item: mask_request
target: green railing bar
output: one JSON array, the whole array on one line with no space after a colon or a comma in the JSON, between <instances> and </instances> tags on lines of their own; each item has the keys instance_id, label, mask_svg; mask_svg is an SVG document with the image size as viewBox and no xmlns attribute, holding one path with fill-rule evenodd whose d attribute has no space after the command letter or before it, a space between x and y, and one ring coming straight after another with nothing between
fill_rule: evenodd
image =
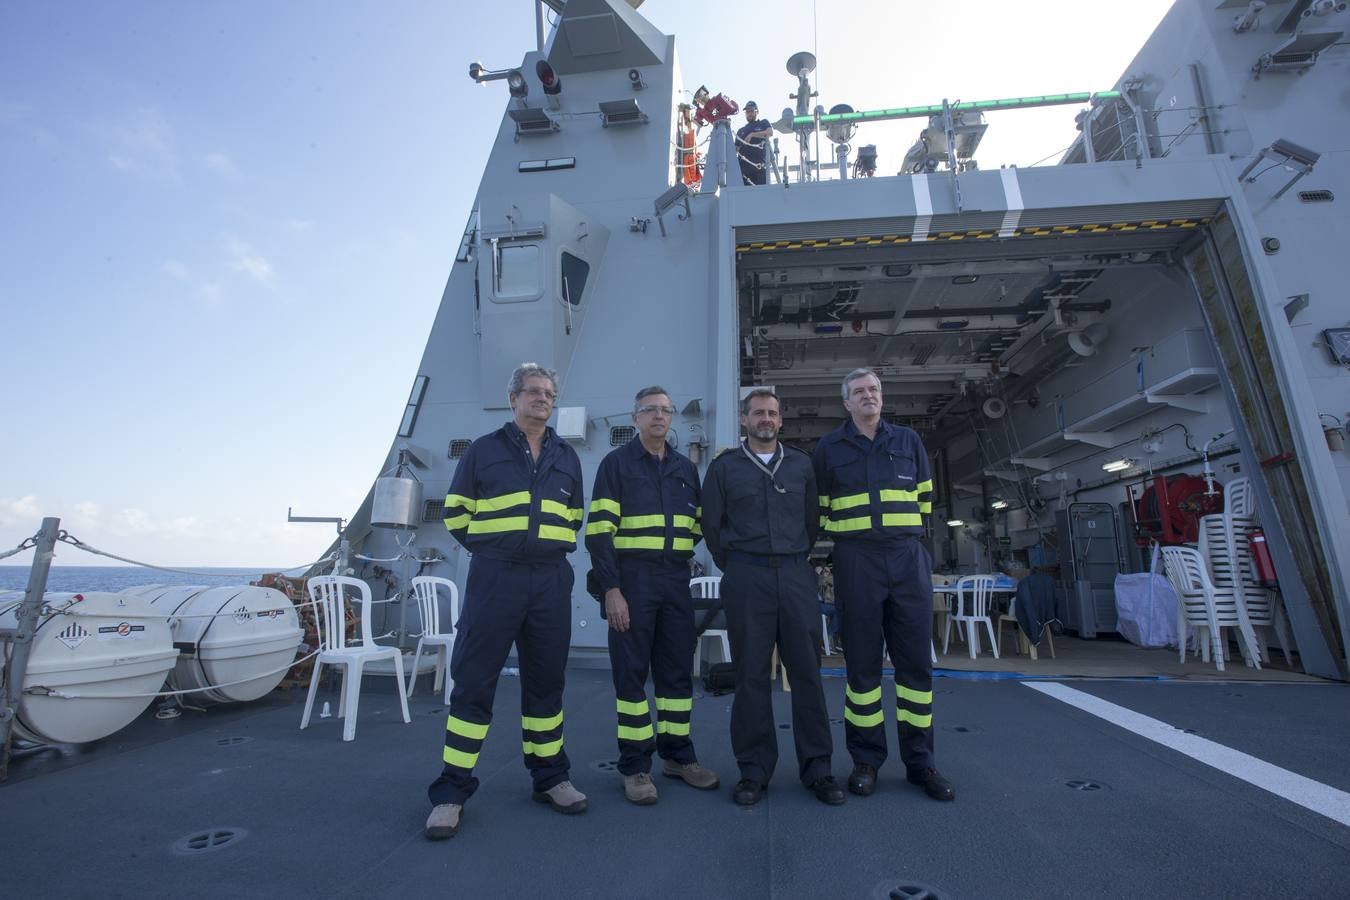
<instances>
[{"instance_id":1,"label":"green railing bar","mask_svg":"<svg viewBox=\"0 0 1350 900\"><path fill-rule=\"evenodd\" d=\"M1086 92L1043 95L979 101L963 101L950 104L952 112L997 110L1086 103L1095 100L1107 100L1121 98L1121 91L1103 91L1094 93ZM942 104L928 105L820 115L819 121L822 126L837 123L862 122L933 116L943 114ZM796 116L791 121L791 127L813 126L817 120L812 116Z\"/></svg>"}]
</instances>

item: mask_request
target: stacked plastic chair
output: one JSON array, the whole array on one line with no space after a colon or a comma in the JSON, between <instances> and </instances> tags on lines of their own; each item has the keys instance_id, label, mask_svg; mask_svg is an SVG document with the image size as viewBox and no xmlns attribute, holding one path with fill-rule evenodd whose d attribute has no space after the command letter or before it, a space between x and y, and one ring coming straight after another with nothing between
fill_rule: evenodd
<instances>
[{"instance_id":1,"label":"stacked plastic chair","mask_svg":"<svg viewBox=\"0 0 1350 900\"><path fill-rule=\"evenodd\" d=\"M1225 512L1200 518L1199 550L1207 563L1212 582L1217 591L1233 593L1251 628L1271 628L1275 633L1288 664L1292 665L1287 624L1276 593L1262 586L1256 576L1247 533L1258 526L1249 479L1239 477L1225 486ZM1269 658L1264 641L1255 641L1261 661L1268 662Z\"/></svg>"},{"instance_id":2,"label":"stacked plastic chair","mask_svg":"<svg viewBox=\"0 0 1350 900\"><path fill-rule=\"evenodd\" d=\"M1259 652L1253 630L1239 601L1240 594L1231 589L1219 591L1211 580L1204 556L1195 548L1180 546L1161 547L1167 577L1178 597L1179 662L1185 663L1186 647L1185 633L1188 625L1197 626L1200 632L1199 649L1203 660L1207 662L1212 647L1216 669L1224 672L1224 652L1226 643L1221 630L1226 627L1238 627L1244 656L1249 666L1259 669Z\"/></svg>"}]
</instances>

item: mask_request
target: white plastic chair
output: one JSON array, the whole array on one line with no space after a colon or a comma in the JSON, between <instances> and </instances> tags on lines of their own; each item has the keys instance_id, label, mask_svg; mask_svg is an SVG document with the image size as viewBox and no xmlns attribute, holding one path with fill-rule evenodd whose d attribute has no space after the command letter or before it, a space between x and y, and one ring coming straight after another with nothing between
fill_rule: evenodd
<instances>
[{"instance_id":1,"label":"white plastic chair","mask_svg":"<svg viewBox=\"0 0 1350 900\"><path fill-rule=\"evenodd\" d=\"M315 660L313 674L300 726L302 730L308 726L323 664L343 666L343 675L338 715L345 718L342 740L350 741L354 739L363 665L369 661L388 657L393 659L399 688L398 693L404 723L411 722L405 695L402 689L404 678L400 648L380 646L374 643L371 622L371 591L363 580L342 576L319 576L309 579L307 587L311 602L315 604L320 648ZM347 587L356 590L360 597L361 644L347 646L345 632L345 594Z\"/></svg>"},{"instance_id":2,"label":"white plastic chair","mask_svg":"<svg viewBox=\"0 0 1350 900\"><path fill-rule=\"evenodd\" d=\"M1255 499L1250 487L1250 479L1245 477L1233 479L1224 486L1225 512L1233 516L1256 516Z\"/></svg>"},{"instance_id":3,"label":"white plastic chair","mask_svg":"<svg viewBox=\"0 0 1350 900\"><path fill-rule=\"evenodd\" d=\"M1194 547L1161 547L1167 576L1178 596L1179 661L1185 663L1187 625L1196 625L1200 630L1199 649L1203 660L1208 663L1211 647L1217 671L1224 671L1224 653L1226 642L1222 635L1223 627L1236 627L1239 631L1243 654L1249 667L1260 669L1260 658L1255 637L1237 592L1231 589L1219 591L1211 581L1203 555Z\"/></svg>"},{"instance_id":4,"label":"white plastic chair","mask_svg":"<svg viewBox=\"0 0 1350 900\"><path fill-rule=\"evenodd\" d=\"M984 622L989 635L994 658L999 659L999 650L989 609L990 597L996 579L991 575L963 576L957 583L956 611L948 617L944 634L944 656L947 652L953 621L956 623L958 632L964 631L970 659L975 659L979 652L979 636L977 624Z\"/></svg>"},{"instance_id":5,"label":"white plastic chair","mask_svg":"<svg viewBox=\"0 0 1350 900\"><path fill-rule=\"evenodd\" d=\"M1263 586L1257 579L1247 533L1258 525L1254 517L1225 513L1200 518L1199 550L1208 565L1213 584L1218 592L1232 591L1242 606L1252 628L1270 628L1275 634L1287 663L1292 666L1287 623L1277 594ZM1262 662L1269 662L1265 641L1256 641Z\"/></svg>"},{"instance_id":6,"label":"white plastic chair","mask_svg":"<svg viewBox=\"0 0 1350 900\"><path fill-rule=\"evenodd\" d=\"M419 672L420 657L425 647L436 654L436 667L434 675L433 692L443 687L443 702L448 705L453 687L453 679L449 671L449 661L457 631L457 625L460 614L460 603L456 585L448 579L434 576L417 576L410 581L416 598L423 628L419 635L406 692L406 697L411 698ZM440 625L440 611L437 592L437 587L443 587L449 595L450 605L450 627L443 632Z\"/></svg>"},{"instance_id":7,"label":"white plastic chair","mask_svg":"<svg viewBox=\"0 0 1350 900\"><path fill-rule=\"evenodd\" d=\"M723 662L730 662L731 656L728 633L725 629L707 629L696 639L692 667L693 674L698 675L704 640L711 639L717 642L721 649ZM700 576L690 580L691 595L699 599L706 600L719 599L721 576Z\"/></svg>"}]
</instances>

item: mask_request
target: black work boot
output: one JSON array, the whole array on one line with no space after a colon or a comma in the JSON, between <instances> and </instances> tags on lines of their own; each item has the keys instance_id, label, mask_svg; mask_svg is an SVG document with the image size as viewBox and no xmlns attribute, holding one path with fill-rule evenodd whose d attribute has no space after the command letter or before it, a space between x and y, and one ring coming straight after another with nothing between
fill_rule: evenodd
<instances>
[{"instance_id":1,"label":"black work boot","mask_svg":"<svg viewBox=\"0 0 1350 900\"><path fill-rule=\"evenodd\" d=\"M929 797L941 801L952 801L955 797L954 787L950 781L941 775L935 768L930 767L926 769L908 772L907 779L911 784L921 786Z\"/></svg>"},{"instance_id":2,"label":"black work boot","mask_svg":"<svg viewBox=\"0 0 1350 900\"><path fill-rule=\"evenodd\" d=\"M876 769L872 765L862 764L856 764L851 773L848 780L848 790L858 796L869 796L875 791L877 775Z\"/></svg>"}]
</instances>

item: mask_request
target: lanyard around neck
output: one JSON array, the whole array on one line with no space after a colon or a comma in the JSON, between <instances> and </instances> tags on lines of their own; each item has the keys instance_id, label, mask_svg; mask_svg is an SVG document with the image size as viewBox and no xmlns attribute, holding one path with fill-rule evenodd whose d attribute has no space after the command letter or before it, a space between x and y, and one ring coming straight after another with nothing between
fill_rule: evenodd
<instances>
[{"instance_id":1,"label":"lanyard around neck","mask_svg":"<svg viewBox=\"0 0 1350 900\"><path fill-rule=\"evenodd\" d=\"M748 440L743 440L741 446L744 453L756 466L768 476L775 491L781 494L786 493L786 489L778 484L776 475L785 455L780 444L777 449L772 468L765 464L748 446Z\"/></svg>"}]
</instances>

